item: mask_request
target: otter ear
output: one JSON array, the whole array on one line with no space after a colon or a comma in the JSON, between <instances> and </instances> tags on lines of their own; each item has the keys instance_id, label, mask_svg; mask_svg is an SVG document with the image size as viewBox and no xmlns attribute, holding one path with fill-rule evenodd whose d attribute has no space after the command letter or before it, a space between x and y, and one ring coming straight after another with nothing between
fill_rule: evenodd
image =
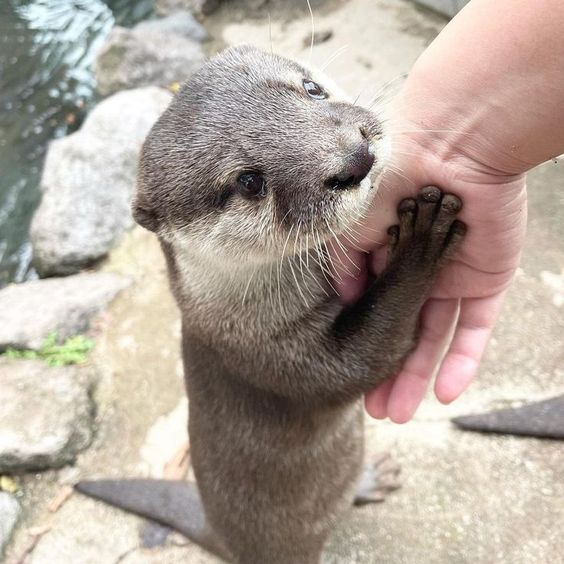
<instances>
[{"instance_id":1,"label":"otter ear","mask_svg":"<svg viewBox=\"0 0 564 564\"><path fill-rule=\"evenodd\" d=\"M143 195L139 194L134 199L132 206L132 214L135 221L140 225L146 229L157 233L159 226L159 221L158 217L149 201Z\"/></svg>"}]
</instances>

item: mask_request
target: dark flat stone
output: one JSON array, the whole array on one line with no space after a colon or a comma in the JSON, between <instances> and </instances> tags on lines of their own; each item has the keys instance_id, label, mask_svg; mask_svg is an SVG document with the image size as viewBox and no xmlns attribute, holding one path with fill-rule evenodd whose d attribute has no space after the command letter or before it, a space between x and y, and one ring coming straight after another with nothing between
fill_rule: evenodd
<instances>
[{"instance_id":1,"label":"dark flat stone","mask_svg":"<svg viewBox=\"0 0 564 564\"><path fill-rule=\"evenodd\" d=\"M451 419L460 428L467 430L557 439L564 439L564 394L554 398L529 404L518 408L508 408L482 414L461 416Z\"/></svg>"}]
</instances>

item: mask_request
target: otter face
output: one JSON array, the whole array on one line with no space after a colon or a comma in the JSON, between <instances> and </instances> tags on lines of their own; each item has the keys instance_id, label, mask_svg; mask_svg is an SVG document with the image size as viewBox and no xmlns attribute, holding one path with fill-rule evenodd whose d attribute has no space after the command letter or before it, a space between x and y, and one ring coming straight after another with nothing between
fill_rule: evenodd
<instances>
[{"instance_id":1,"label":"otter face","mask_svg":"<svg viewBox=\"0 0 564 564\"><path fill-rule=\"evenodd\" d=\"M317 245L342 231L359 219L372 198L371 184L383 171L389 145L380 121L373 113L349 103L328 79L290 60L249 47L227 49L211 60L185 84L151 131L144 145L140 165L138 194L134 203L134 217L139 223L156 232L166 240L177 240L195 250L234 264L272 261L283 255Z\"/></svg>"}]
</instances>

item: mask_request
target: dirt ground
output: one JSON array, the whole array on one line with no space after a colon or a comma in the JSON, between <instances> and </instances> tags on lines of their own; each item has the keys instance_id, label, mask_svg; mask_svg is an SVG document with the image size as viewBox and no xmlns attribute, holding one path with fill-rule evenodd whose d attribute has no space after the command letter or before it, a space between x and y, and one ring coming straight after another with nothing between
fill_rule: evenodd
<instances>
[{"instance_id":1,"label":"dirt ground","mask_svg":"<svg viewBox=\"0 0 564 564\"><path fill-rule=\"evenodd\" d=\"M564 391L564 164L549 163L532 172L528 181L531 196L529 232L523 261L476 382L460 400L445 408L429 395L413 422L402 426L367 419L367 453L390 449L403 467L404 486L381 504L351 511L328 545L324 559L328 563L388 563L392 564L455 563L489 564L495 562L538 564L561 562L564 551L564 448L561 442L465 433L455 429L448 419L455 415L487 409L513 401L541 399ZM176 534L171 536L166 546L153 549L139 549L139 530L143 521L74 494L55 514L47 512L47 505L64 483L77 478L158 475L166 461L185 441L182 372L179 359L179 324L177 311L168 290L163 260L153 235L136 228L125 239L103 268L132 276L135 284L118 298L103 319L93 360L103 373L98 390L97 436L93 447L80 456L75 467L22 478L24 517L6 558L15 563L29 539L31 527L50 526L26 561L35 564L136 564L188 562L198 564L217 561ZM415 59L445 24L445 20L404 0L336 0L326 3L313 2L316 30L333 32L330 39L314 48L312 61L320 67L330 62L326 71L365 103L383 85L409 70ZM257 1L248 3L258 7L252 20L245 19L240 0L211 18L207 24L218 39L210 49L222 44L251 43L290 56L307 59L309 49L304 42L311 30L309 15L290 1L291 12L282 10L282 4Z\"/></svg>"}]
</instances>

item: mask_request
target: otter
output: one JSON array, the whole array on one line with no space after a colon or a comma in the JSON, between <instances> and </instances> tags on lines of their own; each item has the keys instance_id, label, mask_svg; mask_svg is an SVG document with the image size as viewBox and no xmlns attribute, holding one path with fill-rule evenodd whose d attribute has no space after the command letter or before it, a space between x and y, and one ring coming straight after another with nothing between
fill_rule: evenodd
<instances>
[{"instance_id":1,"label":"otter","mask_svg":"<svg viewBox=\"0 0 564 564\"><path fill-rule=\"evenodd\" d=\"M327 77L296 62L249 46L231 48L214 57L186 82L150 132L143 146L133 213L137 222L158 235L168 266L171 287L181 312L183 357L187 393L190 399L189 426L192 462L197 484L152 480L85 481L78 484L79 491L169 525L227 561L242 564L317 564L326 540L343 512L352 504L360 477L364 476L360 502L378 499L381 493L369 473L363 475L362 395L396 372L416 339L419 312L440 270L458 248L467 229L456 217L463 205L458 197L431 186L398 204L399 224L390 228L389 262L356 303L344 306L332 286L328 241L353 229L371 203L389 157L390 140L381 117L350 102Z\"/></svg>"}]
</instances>

